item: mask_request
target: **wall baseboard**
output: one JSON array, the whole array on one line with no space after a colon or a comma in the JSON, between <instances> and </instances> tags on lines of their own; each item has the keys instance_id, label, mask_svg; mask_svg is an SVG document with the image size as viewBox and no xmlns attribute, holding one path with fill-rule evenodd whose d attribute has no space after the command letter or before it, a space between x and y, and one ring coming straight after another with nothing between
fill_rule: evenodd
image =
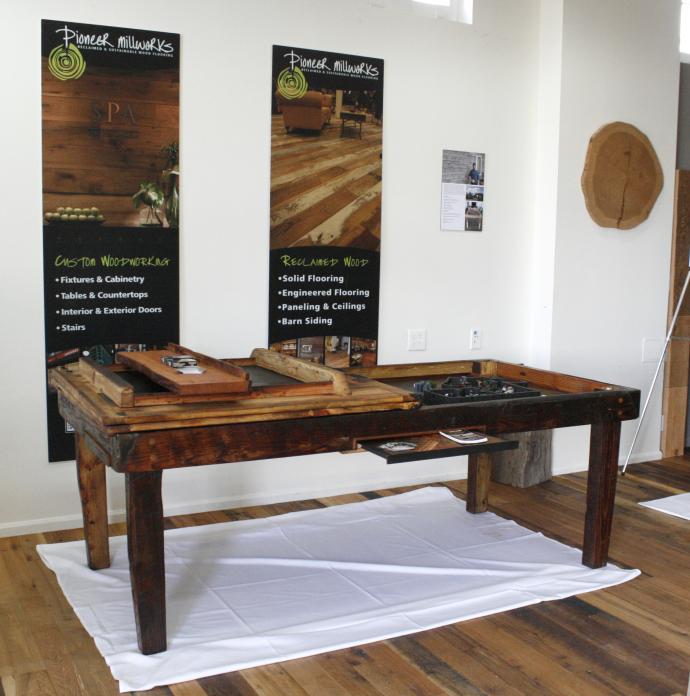
<instances>
[{"instance_id":1,"label":"wall baseboard","mask_svg":"<svg viewBox=\"0 0 690 696\"><path fill-rule=\"evenodd\" d=\"M461 466L446 475L408 477L399 479L383 478L378 480L368 481L362 486L346 485L330 488L322 488L276 491L269 494L263 493L251 493L235 496L205 499L182 503L164 504L164 516L171 516L254 506L342 495L371 490L393 488L414 485L418 485L466 478L466 466ZM46 518L40 518L0 524L0 537L5 537L71 529L83 527L81 512L73 514ZM125 521L125 510L120 508L108 510L109 524Z\"/></svg>"},{"instance_id":2,"label":"wall baseboard","mask_svg":"<svg viewBox=\"0 0 690 696\"><path fill-rule=\"evenodd\" d=\"M59 516L47 518L40 518L0 524L0 537L5 537L39 533L51 531L59 531L82 527L82 518L81 513L76 514Z\"/></svg>"},{"instance_id":3,"label":"wall baseboard","mask_svg":"<svg viewBox=\"0 0 690 696\"><path fill-rule=\"evenodd\" d=\"M656 450L656 451L641 453L631 456L630 461L631 464L653 461L657 461L663 459L663 455L661 450ZM625 460L625 456L621 456L619 459L619 466L623 466Z\"/></svg>"},{"instance_id":4,"label":"wall baseboard","mask_svg":"<svg viewBox=\"0 0 690 696\"><path fill-rule=\"evenodd\" d=\"M554 476L583 472L587 470L588 462L585 461L569 465L554 466L553 471ZM631 464L662 460L662 450L655 450L657 451L646 452L631 456L630 461ZM622 467L625 462L625 456L619 456L618 466Z\"/></svg>"},{"instance_id":5,"label":"wall baseboard","mask_svg":"<svg viewBox=\"0 0 690 696\"><path fill-rule=\"evenodd\" d=\"M246 507L349 494L369 490L435 483L450 480L458 480L466 478L466 465L462 465L445 476L440 475L409 477L393 480L386 478L367 482L365 486L343 485L331 488L288 490L277 491L270 494L247 494L236 496L215 498L165 505L164 512L168 516ZM4 537L80 528L82 524L81 512L73 514L48 518L40 518L0 524L0 537ZM651 452L641 453L631 457L630 462L635 463L658 460L662 458L661 450ZM561 467L555 466L553 472L554 476L585 471L587 467L586 463ZM108 512L110 524L124 521L126 512L122 509L113 509ZM625 458L621 457L618 464L622 466Z\"/></svg>"}]
</instances>

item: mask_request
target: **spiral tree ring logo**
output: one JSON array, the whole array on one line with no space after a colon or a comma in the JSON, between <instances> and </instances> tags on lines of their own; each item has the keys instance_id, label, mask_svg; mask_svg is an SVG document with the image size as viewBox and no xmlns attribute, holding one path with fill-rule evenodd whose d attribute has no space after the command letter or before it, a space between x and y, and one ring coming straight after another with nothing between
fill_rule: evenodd
<instances>
[{"instance_id":1,"label":"spiral tree ring logo","mask_svg":"<svg viewBox=\"0 0 690 696\"><path fill-rule=\"evenodd\" d=\"M80 78L83 74L86 68L86 64L82 54L77 47L70 43L66 46L60 45L54 48L50 53L48 59L48 69L56 78L63 81Z\"/></svg>"},{"instance_id":2,"label":"spiral tree ring logo","mask_svg":"<svg viewBox=\"0 0 690 696\"><path fill-rule=\"evenodd\" d=\"M279 74L277 80L277 87L279 94L288 99L298 99L302 97L306 94L308 87L307 81L305 75L297 66L293 68L285 68Z\"/></svg>"}]
</instances>

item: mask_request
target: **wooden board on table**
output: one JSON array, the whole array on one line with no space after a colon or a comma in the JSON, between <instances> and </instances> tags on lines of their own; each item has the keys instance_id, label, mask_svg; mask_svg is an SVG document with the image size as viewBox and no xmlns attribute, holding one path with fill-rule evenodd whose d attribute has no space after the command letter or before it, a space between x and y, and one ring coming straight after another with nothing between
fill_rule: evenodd
<instances>
[{"instance_id":1,"label":"wooden board on table","mask_svg":"<svg viewBox=\"0 0 690 696\"><path fill-rule=\"evenodd\" d=\"M201 374L182 374L178 370L163 363L162 358L181 354L181 352L171 347L165 350L156 350L118 353L116 357L117 361L143 374L175 394L191 395L230 394L249 391L250 382L245 372L227 363L196 354L199 367L205 371Z\"/></svg>"},{"instance_id":2,"label":"wooden board on table","mask_svg":"<svg viewBox=\"0 0 690 696\"><path fill-rule=\"evenodd\" d=\"M218 360L175 344L168 344L167 350L178 355L186 354L196 358L200 366L213 368L248 382L251 387L250 391L217 392L206 390L202 392L191 391L177 392L171 390L163 379L154 380L138 363L132 367L130 361L131 353L123 353L115 364L102 366L87 358L80 359L78 368L83 377L116 405L125 408L208 402L222 400L253 398L306 396L337 393L343 395L350 394L350 389L346 377L337 370L259 349L254 350L252 358Z\"/></svg>"},{"instance_id":3,"label":"wooden board on table","mask_svg":"<svg viewBox=\"0 0 690 696\"><path fill-rule=\"evenodd\" d=\"M77 363L49 370L49 383L68 401L75 405L86 418L99 428L110 433L147 431L151 430L246 422L281 420L296 418L416 408L418 401L406 391L358 376L347 377L349 394L302 394L291 396L268 394L261 398L255 398L251 393L243 394L220 395L213 401L155 404L125 408L104 397L103 391L94 382L93 375L82 373Z\"/></svg>"},{"instance_id":4,"label":"wooden board on table","mask_svg":"<svg viewBox=\"0 0 690 696\"><path fill-rule=\"evenodd\" d=\"M326 381L331 383L335 394L347 395L351 393L346 375L342 372L333 368L287 356L271 350L256 348L251 354L257 365L303 382L319 382Z\"/></svg>"},{"instance_id":5,"label":"wooden board on table","mask_svg":"<svg viewBox=\"0 0 690 696\"><path fill-rule=\"evenodd\" d=\"M581 393L602 390L612 390L618 388L613 385L585 378L528 367L524 365L495 361L495 375L501 378L518 381L522 380L539 387L567 393Z\"/></svg>"},{"instance_id":6,"label":"wooden board on table","mask_svg":"<svg viewBox=\"0 0 690 696\"><path fill-rule=\"evenodd\" d=\"M485 375L484 363L490 361L480 361L463 360L461 361L451 361L420 363L411 363L383 365L377 365L369 367L355 367L344 370L347 374L355 374L379 380L412 377L426 377L442 375L447 376L453 374L471 374L480 372Z\"/></svg>"}]
</instances>

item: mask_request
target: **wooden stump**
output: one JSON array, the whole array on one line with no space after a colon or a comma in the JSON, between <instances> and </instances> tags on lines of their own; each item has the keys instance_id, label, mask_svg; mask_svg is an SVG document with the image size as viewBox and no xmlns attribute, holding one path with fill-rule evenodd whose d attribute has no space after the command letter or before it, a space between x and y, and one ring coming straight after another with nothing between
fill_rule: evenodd
<instances>
[{"instance_id":1,"label":"wooden stump","mask_svg":"<svg viewBox=\"0 0 690 696\"><path fill-rule=\"evenodd\" d=\"M491 457L492 465L492 472L491 479L496 482L507 484L520 488L525 488L550 479L552 474L552 430L541 430L532 432L516 433L501 435L506 439L515 440L520 443L518 449L493 453Z\"/></svg>"}]
</instances>

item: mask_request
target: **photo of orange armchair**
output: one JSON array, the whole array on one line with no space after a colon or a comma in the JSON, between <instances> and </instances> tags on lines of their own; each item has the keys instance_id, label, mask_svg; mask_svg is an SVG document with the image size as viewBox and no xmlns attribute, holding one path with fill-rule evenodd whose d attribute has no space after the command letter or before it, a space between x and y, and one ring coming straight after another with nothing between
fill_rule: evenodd
<instances>
[{"instance_id":1,"label":"photo of orange armchair","mask_svg":"<svg viewBox=\"0 0 690 696\"><path fill-rule=\"evenodd\" d=\"M302 130L321 131L324 125L330 122L332 110L332 95L310 90L303 97L296 99L287 99L277 91L275 96L279 112L282 113L284 125L288 133L294 129Z\"/></svg>"}]
</instances>

